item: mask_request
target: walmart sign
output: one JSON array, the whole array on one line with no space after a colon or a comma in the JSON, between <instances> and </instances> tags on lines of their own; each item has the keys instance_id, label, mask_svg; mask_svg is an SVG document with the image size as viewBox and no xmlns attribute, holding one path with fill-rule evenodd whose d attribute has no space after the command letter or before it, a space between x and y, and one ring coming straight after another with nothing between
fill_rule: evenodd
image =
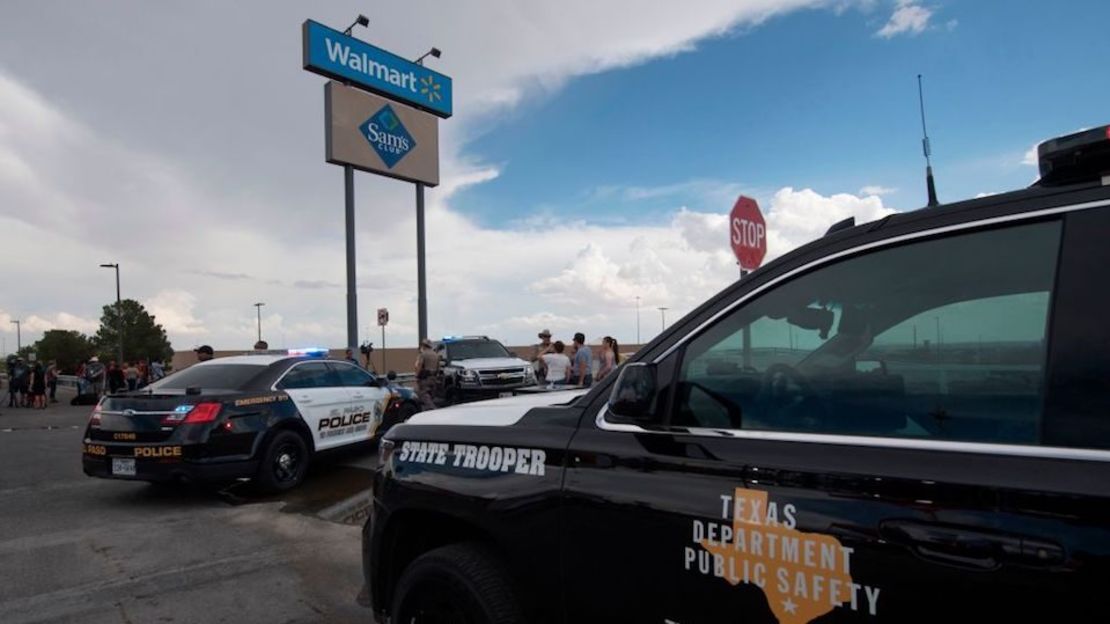
<instances>
[{"instance_id":1,"label":"walmart sign","mask_svg":"<svg viewBox=\"0 0 1110 624\"><path fill-rule=\"evenodd\" d=\"M387 97L401 101L444 118L452 116L452 82L448 77L308 19L303 25L303 66L306 70L336 79Z\"/></svg>"}]
</instances>

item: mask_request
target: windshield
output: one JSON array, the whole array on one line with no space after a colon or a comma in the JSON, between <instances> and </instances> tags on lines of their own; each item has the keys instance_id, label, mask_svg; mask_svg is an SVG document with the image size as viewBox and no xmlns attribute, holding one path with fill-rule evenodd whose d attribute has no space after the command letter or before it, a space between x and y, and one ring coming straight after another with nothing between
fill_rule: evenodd
<instances>
[{"instance_id":1,"label":"windshield","mask_svg":"<svg viewBox=\"0 0 1110 624\"><path fill-rule=\"evenodd\" d=\"M265 366L254 364L212 364L208 365L195 365L185 369L149 386L150 391L155 392L166 390L184 390L190 387L198 387L204 390L239 390L251 380L265 370Z\"/></svg>"},{"instance_id":2,"label":"windshield","mask_svg":"<svg viewBox=\"0 0 1110 624\"><path fill-rule=\"evenodd\" d=\"M478 358L506 358L512 356L502 344L496 341L476 340L467 340L449 343L447 346L448 361Z\"/></svg>"}]
</instances>

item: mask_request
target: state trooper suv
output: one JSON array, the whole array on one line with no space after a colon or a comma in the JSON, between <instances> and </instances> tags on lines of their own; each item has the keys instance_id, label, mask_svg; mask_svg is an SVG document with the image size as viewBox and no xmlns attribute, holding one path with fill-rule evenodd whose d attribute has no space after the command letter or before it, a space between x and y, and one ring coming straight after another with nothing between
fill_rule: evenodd
<instances>
[{"instance_id":1,"label":"state trooper suv","mask_svg":"<svg viewBox=\"0 0 1110 624\"><path fill-rule=\"evenodd\" d=\"M1029 189L890 216L861 226L842 227L760 269L715 296L671 327L588 392L517 397L418 414L386 435L375 480L373 512L363 531L367 593L377 614L394 622L781 622L1105 622L1110 561L1110 128L1105 127L1041 144L1041 179Z\"/></svg>"},{"instance_id":2,"label":"state trooper suv","mask_svg":"<svg viewBox=\"0 0 1110 624\"><path fill-rule=\"evenodd\" d=\"M440 358L442 379L440 397L445 403L450 404L476 399L512 396L514 390L536 384L535 375L530 363L510 352L498 341L485 336L444 337L434 347Z\"/></svg>"}]
</instances>

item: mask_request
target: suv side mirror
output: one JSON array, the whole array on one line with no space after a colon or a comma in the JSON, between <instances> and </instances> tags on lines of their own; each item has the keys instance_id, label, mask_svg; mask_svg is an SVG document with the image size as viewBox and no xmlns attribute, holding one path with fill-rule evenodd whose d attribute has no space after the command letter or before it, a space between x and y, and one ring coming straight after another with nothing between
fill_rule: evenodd
<instances>
[{"instance_id":1,"label":"suv side mirror","mask_svg":"<svg viewBox=\"0 0 1110 624\"><path fill-rule=\"evenodd\" d=\"M655 364L635 362L623 365L609 397L608 408L610 413L621 418L637 421L653 420L654 416L657 388L657 373Z\"/></svg>"}]
</instances>

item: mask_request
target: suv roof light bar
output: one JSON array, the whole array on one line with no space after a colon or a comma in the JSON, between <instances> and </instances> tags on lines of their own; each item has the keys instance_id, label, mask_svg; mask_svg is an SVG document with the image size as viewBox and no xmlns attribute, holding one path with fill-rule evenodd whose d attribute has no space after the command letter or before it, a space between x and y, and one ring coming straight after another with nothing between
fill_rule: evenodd
<instances>
[{"instance_id":1,"label":"suv roof light bar","mask_svg":"<svg viewBox=\"0 0 1110 624\"><path fill-rule=\"evenodd\" d=\"M1038 154L1040 178L1036 184L1040 186L1053 186L1076 183L1101 181L1103 185L1110 184L1110 124L1104 126L1050 139L1038 145Z\"/></svg>"}]
</instances>

